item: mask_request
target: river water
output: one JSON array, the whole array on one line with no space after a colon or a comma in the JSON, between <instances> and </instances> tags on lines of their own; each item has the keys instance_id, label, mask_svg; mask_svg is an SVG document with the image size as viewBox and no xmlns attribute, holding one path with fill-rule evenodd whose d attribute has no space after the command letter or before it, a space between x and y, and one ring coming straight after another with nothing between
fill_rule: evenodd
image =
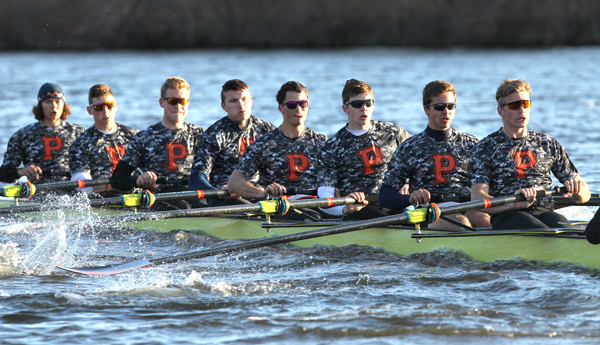
<instances>
[{"instance_id":1,"label":"river water","mask_svg":"<svg viewBox=\"0 0 600 345\"><path fill-rule=\"evenodd\" d=\"M569 264L526 262L517 259L492 263L477 263L456 252L440 252L404 257L363 247L299 249L283 246L144 269L112 277L81 277L53 269L56 264L88 264L92 262L118 262L145 254L151 257L171 255L215 245L218 241L201 234L182 232L160 234L149 231L129 231L89 221L75 226L65 226L58 211L44 217L51 223L41 230L27 230L27 221L3 219L0 235L0 336L5 344L160 344L219 343L252 344L275 343L356 344L409 343L474 343L517 344L549 343L596 344L600 339L600 272ZM481 138L501 126L493 95L503 78L520 78L531 82L533 107L530 128L550 134L562 143L594 193L600 191L599 130L595 104L600 105L600 72L597 64L600 48L563 48L536 50L432 50L379 48L324 51L275 50L269 51L226 50L222 51L130 52L0 53L0 150L4 151L9 137L19 128L34 121L31 111L41 84L49 80L62 84L73 112L68 121L90 127L93 119L85 112L88 88L97 83L110 84L118 103L117 121L141 129L159 121L162 113L158 103L160 85L169 76L182 76L192 85L188 121L207 127L225 114L220 108L219 88L227 79L238 78L247 82L254 98L254 114L277 124L282 120L274 97L280 85L294 79L307 86L311 103L307 126L330 136L347 122L341 107L341 91L346 80L354 77L371 83L377 103L374 118L401 124L413 135L423 130L426 124L420 93L427 82L437 79L451 81L458 91L458 108L453 126ZM578 208L573 213L588 217L594 209Z\"/></svg>"}]
</instances>

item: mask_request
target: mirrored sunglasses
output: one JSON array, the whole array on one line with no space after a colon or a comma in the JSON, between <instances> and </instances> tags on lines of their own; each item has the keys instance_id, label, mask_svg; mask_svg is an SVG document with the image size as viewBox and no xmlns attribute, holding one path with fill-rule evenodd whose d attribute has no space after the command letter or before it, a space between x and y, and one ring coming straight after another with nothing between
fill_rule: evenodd
<instances>
[{"instance_id":1,"label":"mirrored sunglasses","mask_svg":"<svg viewBox=\"0 0 600 345\"><path fill-rule=\"evenodd\" d=\"M508 109L514 110L517 110L522 107L522 108L526 109L531 107L531 101L529 100L518 100L520 101L515 101L504 105L508 107Z\"/></svg>"},{"instance_id":2,"label":"mirrored sunglasses","mask_svg":"<svg viewBox=\"0 0 600 345\"><path fill-rule=\"evenodd\" d=\"M189 101L189 98L185 98L167 97L163 97L163 98L168 104L173 105L181 104L182 105L187 105Z\"/></svg>"},{"instance_id":3,"label":"mirrored sunglasses","mask_svg":"<svg viewBox=\"0 0 600 345\"><path fill-rule=\"evenodd\" d=\"M89 106L96 111L101 111L103 110L105 106L109 109L107 110L111 110L116 106L116 102L112 101L114 102L109 102L94 104L90 104Z\"/></svg>"},{"instance_id":4,"label":"mirrored sunglasses","mask_svg":"<svg viewBox=\"0 0 600 345\"><path fill-rule=\"evenodd\" d=\"M290 101L283 104L283 105L287 106L288 109L295 109L299 104L301 108L305 108L308 107L309 103L309 101L307 100L302 100L300 101Z\"/></svg>"}]
</instances>

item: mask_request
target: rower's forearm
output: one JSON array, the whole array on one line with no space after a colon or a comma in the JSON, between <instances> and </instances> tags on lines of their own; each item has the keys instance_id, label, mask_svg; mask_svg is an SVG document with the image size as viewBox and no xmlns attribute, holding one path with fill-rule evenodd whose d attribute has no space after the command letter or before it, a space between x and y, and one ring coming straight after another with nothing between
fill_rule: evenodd
<instances>
[{"instance_id":1,"label":"rower's forearm","mask_svg":"<svg viewBox=\"0 0 600 345\"><path fill-rule=\"evenodd\" d=\"M486 199L494 199L488 192L488 187L482 187L484 188L472 186L471 189L471 201ZM480 211L490 214L496 214L508 211L515 209L515 205L512 203L507 204L486 209Z\"/></svg>"},{"instance_id":2,"label":"rower's forearm","mask_svg":"<svg viewBox=\"0 0 600 345\"><path fill-rule=\"evenodd\" d=\"M252 185L248 180L245 175L240 172L239 170L235 169L229 179L227 184L229 192L237 195L243 198L252 199L264 199L266 195L265 189Z\"/></svg>"},{"instance_id":3,"label":"rower's forearm","mask_svg":"<svg viewBox=\"0 0 600 345\"><path fill-rule=\"evenodd\" d=\"M264 199L266 195L266 191L262 188L254 186L248 182L240 183L234 183L232 186L231 181L228 184L228 189L230 192L247 199Z\"/></svg>"}]
</instances>

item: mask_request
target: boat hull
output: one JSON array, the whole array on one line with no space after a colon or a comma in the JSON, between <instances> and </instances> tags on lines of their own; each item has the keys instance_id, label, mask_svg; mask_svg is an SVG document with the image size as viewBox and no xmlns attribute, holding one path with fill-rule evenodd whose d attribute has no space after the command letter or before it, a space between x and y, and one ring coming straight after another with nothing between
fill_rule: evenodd
<instances>
[{"instance_id":1,"label":"boat hull","mask_svg":"<svg viewBox=\"0 0 600 345\"><path fill-rule=\"evenodd\" d=\"M563 262L580 264L592 269L600 269L600 247L592 245L582 238L571 238L513 235L465 237L426 238L419 242L411 237L416 229L394 228L374 228L292 242L291 244L300 247L311 247L316 245L335 246L360 245L383 249L401 255L408 255L449 249L463 252L472 260L484 262L515 259L532 260L547 262ZM163 232L178 229L205 233L214 237L231 240L255 239L266 237L284 235L321 228L320 226L308 227L297 227L293 226L272 228L268 231L262 227L263 221L229 218L205 217L185 218L175 220L151 221L137 222L134 226L141 229L150 229Z\"/></svg>"},{"instance_id":2,"label":"boat hull","mask_svg":"<svg viewBox=\"0 0 600 345\"><path fill-rule=\"evenodd\" d=\"M292 242L293 245L300 247L311 247L315 245L336 246L359 245L383 249L401 255L432 252L438 250L451 250L462 251L472 260L487 262L519 258L525 260L537 260L545 262L564 262L580 264L592 269L600 269L600 247L592 245L582 238L568 238L512 235L494 236L425 238L419 242L411 237L416 229L382 228L374 228ZM322 228L323 225L317 224L312 227L298 227L294 226L273 228L269 231L262 227L264 220L251 220L244 217L194 217L192 218L173 218L161 220L141 221L130 223L134 228L164 232L175 230L184 230L203 233L215 237L230 240L256 239L266 237L284 235ZM37 212L19 214L26 219L47 220L53 218L52 213L66 213L68 218L80 219L84 216L106 216L124 214L122 209L111 208L107 209L95 209L90 213L73 210Z\"/></svg>"}]
</instances>

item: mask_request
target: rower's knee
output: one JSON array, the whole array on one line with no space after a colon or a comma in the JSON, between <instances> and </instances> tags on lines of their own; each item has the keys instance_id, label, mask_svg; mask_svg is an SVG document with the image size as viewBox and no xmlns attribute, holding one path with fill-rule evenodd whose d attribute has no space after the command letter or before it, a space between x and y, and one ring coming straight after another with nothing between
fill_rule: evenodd
<instances>
[{"instance_id":1,"label":"rower's knee","mask_svg":"<svg viewBox=\"0 0 600 345\"><path fill-rule=\"evenodd\" d=\"M491 222L491 218L489 214L477 211L469 211L465 214L467 218L468 218L475 228L490 228L492 227Z\"/></svg>"}]
</instances>

